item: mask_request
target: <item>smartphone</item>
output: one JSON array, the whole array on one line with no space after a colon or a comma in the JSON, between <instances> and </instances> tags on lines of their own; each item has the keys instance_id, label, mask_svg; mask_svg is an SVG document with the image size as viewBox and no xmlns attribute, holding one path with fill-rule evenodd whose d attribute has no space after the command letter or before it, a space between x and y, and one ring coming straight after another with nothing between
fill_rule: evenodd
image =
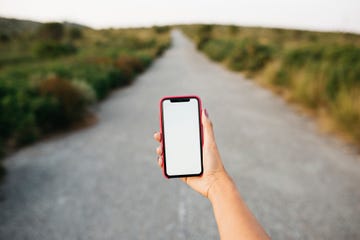
<instances>
[{"instance_id":1,"label":"smartphone","mask_svg":"<svg viewBox=\"0 0 360 240\"><path fill-rule=\"evenodd\" d=\"M160 119L162 140L164 167L164 175L168 178L182 177L199 176L203 174L203 157L202 148L203 138L202 133L201 112L202 107L200 98L196 96L171 96L169 97L165 97L160 100Z\"/></svg>"}]
</instances>

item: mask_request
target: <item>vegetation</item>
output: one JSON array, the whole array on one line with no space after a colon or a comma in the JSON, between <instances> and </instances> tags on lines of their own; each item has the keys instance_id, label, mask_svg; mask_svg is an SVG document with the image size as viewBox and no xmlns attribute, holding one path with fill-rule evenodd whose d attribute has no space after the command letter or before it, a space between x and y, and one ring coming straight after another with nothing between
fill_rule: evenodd
<instances>
[{"instance_id":1,"label":"vegetation","mask_svg":"<svg viewBox=\"0 0 360 240\"><path fill-rule=\"evenodd\" d=\"M135 76L145 70L168 46L170 41L168 28L117 29L95 30L71 24L52 23L38 25L33 31L27 32L12 31L0 32L0 95L0 154L4 155L9 149L21 146L32 142L46 134L66 128L77 122L82 121L88 113L88 106L96 101L103 99L112 89L131 84Z\"/></svg>"},{"instance_id":2,"label":"vegetation","mask_svg":"<svg viewBox=\"0 0 360 240\"><path fill-rule=\"evenodd\" d=\"M195 41L197 48L204 52L208 57L225 65L235 71L240 71L282 92L286 92L290 99L303 105L317 113L324 112L332 119L336 126L349 134L355 142L360 143L360 35L345 33L332 33L277 29L255 28L249 28L233 26L209 25L190 25L182 27L185 33Z\"/></svg>"}]
</instances>

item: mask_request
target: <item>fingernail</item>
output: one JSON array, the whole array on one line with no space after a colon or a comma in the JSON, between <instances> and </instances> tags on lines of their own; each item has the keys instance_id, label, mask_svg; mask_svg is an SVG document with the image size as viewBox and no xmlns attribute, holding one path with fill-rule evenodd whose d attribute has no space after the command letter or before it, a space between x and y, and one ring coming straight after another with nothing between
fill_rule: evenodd
<instances>
[{"instance_id":1,"label":"fingernail","mask_svg":"<svg viewBox=\"0 0 360 240\"><path fill-rule=\"evenodd\" d=\"M207 109L204 109L204 112L207 118L209 118L209 115Z\"/></svg>"}]
</instances>

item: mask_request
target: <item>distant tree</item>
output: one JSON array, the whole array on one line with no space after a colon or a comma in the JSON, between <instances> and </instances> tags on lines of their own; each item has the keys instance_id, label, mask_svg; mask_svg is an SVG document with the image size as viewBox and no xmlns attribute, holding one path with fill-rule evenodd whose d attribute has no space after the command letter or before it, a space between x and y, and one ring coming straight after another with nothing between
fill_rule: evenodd
<instances>
[{"instance_id":1,"label":"distant tree","mask_svg":"<svg viewBox=\"0 0 360 240\"><path fill-rule=\"evenodd\" d=\"M50 23L46 23L42 25L41 26L38 33L40 38L42 38L42 40L46 40L61 41L63 38L65 34L65 32L64 25L61 23L52 22Z\"/></svg>"}]
</instances>

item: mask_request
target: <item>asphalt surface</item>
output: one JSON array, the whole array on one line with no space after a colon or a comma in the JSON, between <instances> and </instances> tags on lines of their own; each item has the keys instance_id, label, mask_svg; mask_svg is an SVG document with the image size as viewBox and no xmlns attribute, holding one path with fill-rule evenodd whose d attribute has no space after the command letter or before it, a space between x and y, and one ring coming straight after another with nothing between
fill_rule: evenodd
<instances>
[{"instance_id":1,"label":"asphalt surface","mask_svg":"<svg viewBox=\"0 0 360 240\"><path fill-rule=\"evenodd\" d=\"M7 176L0 188L0 239L179 239L219 239L210 203L178 180L165 180L156 163L155 149L157 145L151 137L158 128L158 100L165 95L196 94L200 96L213 122L218 143L225 165L250 207L273 239L360 239L360 159L354 150L333 138L319 133L311 120L296 113L284 101L239 75L228 71L210 61L196 51L191 43L178 32L173 32L173 46L146 72L140 76L132 86L116 91L106 100L97 106L99 121L95 126L50 139L25 148L6 159Z\"/></svg>"}]
</instances>

